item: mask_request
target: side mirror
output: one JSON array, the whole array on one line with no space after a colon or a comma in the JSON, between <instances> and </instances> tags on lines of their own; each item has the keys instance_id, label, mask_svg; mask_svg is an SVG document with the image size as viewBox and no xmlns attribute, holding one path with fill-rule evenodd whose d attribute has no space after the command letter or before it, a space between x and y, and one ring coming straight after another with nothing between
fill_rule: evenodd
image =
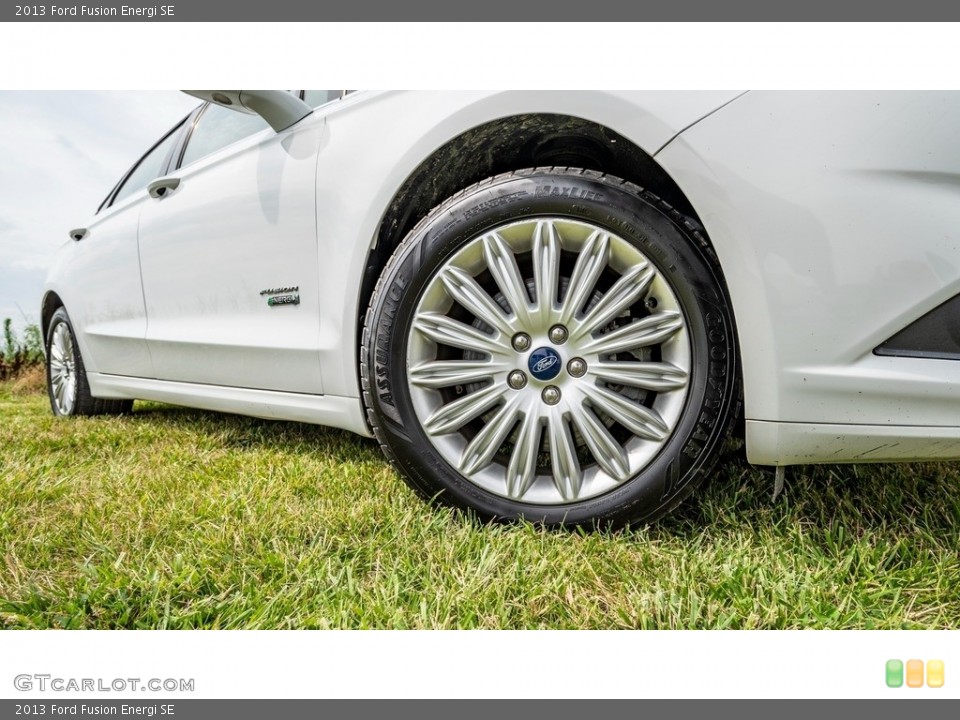
<instances>
[{"instance_id":1,"label":"side mirror","mask_svg":"<svg viewBox=\"0 0 960 720\"><path fill-rule=\"evenodd\" d=\"M311 113L313 109L297 97L285 91L273 90L184 90L185 93L209 102L240 112L259 115L277 132L287 129Z\"/></svg>"}]
</instances>

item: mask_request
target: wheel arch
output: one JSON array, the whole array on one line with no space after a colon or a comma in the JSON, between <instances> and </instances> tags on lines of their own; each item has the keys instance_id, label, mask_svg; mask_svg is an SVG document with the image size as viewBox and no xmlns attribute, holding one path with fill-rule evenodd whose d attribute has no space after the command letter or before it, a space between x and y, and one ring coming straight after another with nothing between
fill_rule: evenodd
<instances>
[{"instance_id":1,"label":"wheel arch","mask_svg":"<svg viewBox=\"0 0 960 720\"><path fill-rule=\"evenodd\" d=\"M569 166L610 174L631 182L651 192L702 227L693 205L679 186L650 153L635 142L603 123L567 114L540 112L515 114L487 121L471 128L446 141L417 165L393 194L383 213L365 263L358 304L359 315L354 346L359 357L364 314L379 278L393 252L410 230L437 205L460 190L488 177L508 172L539 166Z\"/></svg>"},{"instance_id":2,"label":"wheel arch","mask_svg":"<svg viewBox=\"0 0 960 720\"><path fill-rule=\"evenodd\" d=\"M44 295L41 305L41 329L42 337L45 341L52 316L58 308L66 306L57 292L53 290L48 290Z\"/></svg>"}]
</instances>

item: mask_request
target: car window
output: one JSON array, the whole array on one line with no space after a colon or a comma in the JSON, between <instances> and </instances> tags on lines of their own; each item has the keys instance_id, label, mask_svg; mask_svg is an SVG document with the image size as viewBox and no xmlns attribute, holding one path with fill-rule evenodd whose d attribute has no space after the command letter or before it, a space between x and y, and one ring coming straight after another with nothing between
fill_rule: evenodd
<instances>
[{"instance_id":1,"label":"car window","mask_svg":"<svg viewBox=\"0 0 960 720\"><path fill-rule=\"evenodd\" d=\"M164 170L166 161L179 137L179 125L163 140L144 156L126 179L116 194L111 204L115 204L135 192L144 188L153 180L160 176Z\"/></svg>"},{"instance_id":2,"label":"car window","mask_svg":"<svg viewBox=\"0 0 960 720\"><path fill-rule=\"evenodd\" d=\"M310 106L315 108L325 104L333 100L340 98L343 93L343 90L303 90L303 101Z\"/></svg>"},{"instance_id":3,"label":"car window","mask_svg":"<svg viewBox=\"0 0 960 720\"><path fill-rule=\"evenodd\" d=\"M191 135L182 158L181 167L185 166L267 127L267 123L258 115L248 114L211 104L204 109Z\"/></svg>"}]
</instances>

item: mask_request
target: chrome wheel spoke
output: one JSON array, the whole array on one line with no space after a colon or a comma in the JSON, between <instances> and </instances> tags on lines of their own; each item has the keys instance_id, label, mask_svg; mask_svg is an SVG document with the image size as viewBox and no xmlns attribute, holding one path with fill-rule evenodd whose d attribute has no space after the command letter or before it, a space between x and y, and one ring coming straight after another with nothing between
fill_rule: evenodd
<instances>
[{"instance_id":1,"label":"chrome wheel spoke","mask_svg":"<svg viewBox=\"0 0 960 720\"><path fill-rule=\"evenodd\" d=\"M519 323L523 325L529 325L531 320L529 298L524 281L521 276L513 252L501 236L494 231L483 237L483 252L488 268Z\"/></svg>"},{"instance_id":2,"label":"chrome wheel spoke","mask_svg":"<svg viewBox=\"0 0 960 720\"><path fill-rule=\"evenodd\" d=\"M421 387L442 388L457 385L464 385L488 379L498 373L507 371L512 366L506 363L500 362L457 360L449 361L430 361L422 363L409 371L410 382Z\"/></svg>"},{"instance_id":3,"label":"chrome wheel spoke","mask_svg":"<svg viewBox=\"0 0 960 720\"><path fill-rule=\"evenodd\" d=\"M503 311L469 274L459 268L449 267L441 275L441 280L448 293L461 305L476 317L505 335L509 336L513 334L511 326Z\"/></svg>"},{"instance_id":4,"label":"chrome wheel spoke","mask_svg":"<svg viewBox=\"0 0 960 720\"><path fill-rule=\"evenodd\" d=\"M577 499L581 489L582 479L582 471L577 455L569 424L560 412L549 415L548 426L553 477L554 483L563 500L568 501Z\"/></svg>"},{"instance_id":5,"label":"chrome wheel spoke","mask_svg":"<svg viewBox=\"0 0 960 720\"><path fill-rule=\"evenodd\" d=\"M68 413L72 410L74 403L76 387L75 377L71 376L65 384L64 395L62 402L62 407L64 412Z\"/></svg>"},{"instance_id":6,"label":"chrome wheel spoke","mask_svg":"<svg viewBox=\"0 0 960 720\"><path fill-rule=\"evenodd\" d=\"M61 377L61 381L55 389L55 397L58 405L63 411L64 407L64 402L66 383Z\"/></svg>"},{"instance_id":7,"label":"chrome wheel spoke","mask_svg":"<svg viewBox=\"0 0 960 720\"><path fill-rule=\"evenodd\" d=\"M488 466L516 424L519 404L519 396L514 395L488 420L484 426L470 441L462 452L459 463L459 468L463 473L472 474Z\"/></svg>"},{"instance_id":8,"label":"chrome wheel spoke","mask_svg":"<svg viewBox=\"0 0 960 720\"><path fill-rule=\"evenodd\" d=\"M533 408L528 408L521 423L515 445L506 470L506 491L508 496L517 499L522 498L533 482L536 476L536 464L539 451L541 431L540 418Z\"/></svg>"},{"instance_id":9,"label":"chrome wheel spoke","mask_svg":"<svg viewBox=\"0 0 960 720\"><path fill-rule=\"evenodd\" d=\"M425 430L432 435L440 435L457 430L490 408L498 402L504 393L503 386L494 384L481 389L440 407L437 411L432 414L424 424Z\"/></svg>"},{"instance_id":10,"label":"chrome wheel spoke","mask_svg":"<svg viewBox=\"0 0 960 720\"><path fill-rule=\"evenodd\" d=\"M504 343L499 342L497 338L469 325L441 314L432 312L418 314L413 324L415 329L430 339L437 343L448 345L456 348L494 355L503 354L509 350L509 346Z\"/></svg>"},{"instance_id":11,"label":"chrome wheel spoke","mask_svg":"<svg viewBox=\"0 0 960 720\"><path fill-rule=\"evenodd\" d=\"M66 325L62 323L57 328L57 342L65 361L69 361L72 354L72 340L70 336L69 331Z\"/></svg>"},{"instance_id":12,"label":"chrome wheel spoke","mask_svg":"<svg viewBox=\"0 0 960 720\"><path fill-rule=\"evenodd\" d=\"M610 242L608 234L598 230L591 234L580 252L571 276L559 317L558 322L565 325L569 325L584 306L591 295L608 261Z\"/></svg>"},{"instance_id":13,"label":"chrome wheel spoke","mask_svg":"<svg viewBox=\"0 0 960 720\"><path fill-rule=\"evenodd\" d=\"M571 339L575 340L586 337L600 329L623 312L644 295L655 275L654 269L645 263L635 265L621 276L619 280L607 291L596 305L589 311L584 319L576 327L572 334Z\"/></svg>"},{"instance_id":14,"label":"chrome wheel spoke","mask_svg":"<svg viewBox=\"0 0 960 720\"><path fill-rule=\"evenodd\" d=\"M583 387L583 391L594 405L600 408L614 419L639 437L657 442L664 440L669 432L667 425L656 411L640 405L621 395L606 388L586 383Z\"/></svg>"},{"instance_id":15,"label":"chrome wheel spoke","mask_svg":"<svg viewBox=\"0 0 960 720\"><path fill-rule=\"evenodd\" d=\"M626 452L594 413L593 409L586 405L582 405L579 412L573 416L573 420L584 439L587 446L600 467L612 477L621 482L629 477L629 463Z\"/></svg>"},{"instance_id":16,"label":"chrome wheel spoke","mask_svg":"<svg viewBox=\"0 0 960 720\"><path fill-rule=\"evenodd\" d=\"M665 341L684 327L683 319L678 312L669 311L656 313L593 339L587 339L581 346L582 352L603 355L608 355L652 345Z\"/></svg>"},{"instance_id":17,"label":"chrome wheel spoke","mask_svg":"<svg viewBox=\"0 0 960 720\"><path fill-rule=\"evenodd\" d=\"M52 345L56 355L60 360L64 362L68 359L67 354L67 335L66 326L61 323L56 328L54 332L54 336Z\"/></svg>"},{"instance_id":18,"label":"chrome wheel spoke","mask_svg":"<svg viewBox=\"0 0 960 720\"><path fill-rule=\"evenodd\" d=\"M548 325L552 319L558 294L561 244L556 227L551 221L542 221L537 224L533 240L533 259L534 285L536 292L536 307L539 324Z\"/></svg>"},{"instance_id":19,"label":"chrome wheel spoke","mask_svg":"<svg viewBox=\"0 0 960 720\"><path fill-rule=\"evenodd\" d=\"M592 364L589 368L589 373L605 381L612 383L617 383L654 391L666 391L675 390L686 386L688 377L687 372L669 363L630 361L600 361Z\"/></svg>"}]
</instances>

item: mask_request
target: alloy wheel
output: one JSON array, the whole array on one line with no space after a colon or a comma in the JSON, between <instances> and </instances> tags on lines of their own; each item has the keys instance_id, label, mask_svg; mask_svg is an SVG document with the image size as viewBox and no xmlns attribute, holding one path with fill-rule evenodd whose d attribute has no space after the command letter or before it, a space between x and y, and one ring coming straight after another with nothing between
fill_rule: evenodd
<instances>
[{"instance_id":1,"label":"alloy wheel","mask_svg":"<svg viewBox=\"0 0 960 720\"><path fill-rule=\"evenodd\" d=\"M673 289L649 257L617 234L590 222L551 216L507 222L467 242L438 268L420 296L407 340L407 381L413 407L431 445L450 466L476 486L505 498L530 504L555 505L580 501L611 491L647 467L669 439L683 411L690 380L691 352L687 322Z\"/></svg>"}]
</instances>

